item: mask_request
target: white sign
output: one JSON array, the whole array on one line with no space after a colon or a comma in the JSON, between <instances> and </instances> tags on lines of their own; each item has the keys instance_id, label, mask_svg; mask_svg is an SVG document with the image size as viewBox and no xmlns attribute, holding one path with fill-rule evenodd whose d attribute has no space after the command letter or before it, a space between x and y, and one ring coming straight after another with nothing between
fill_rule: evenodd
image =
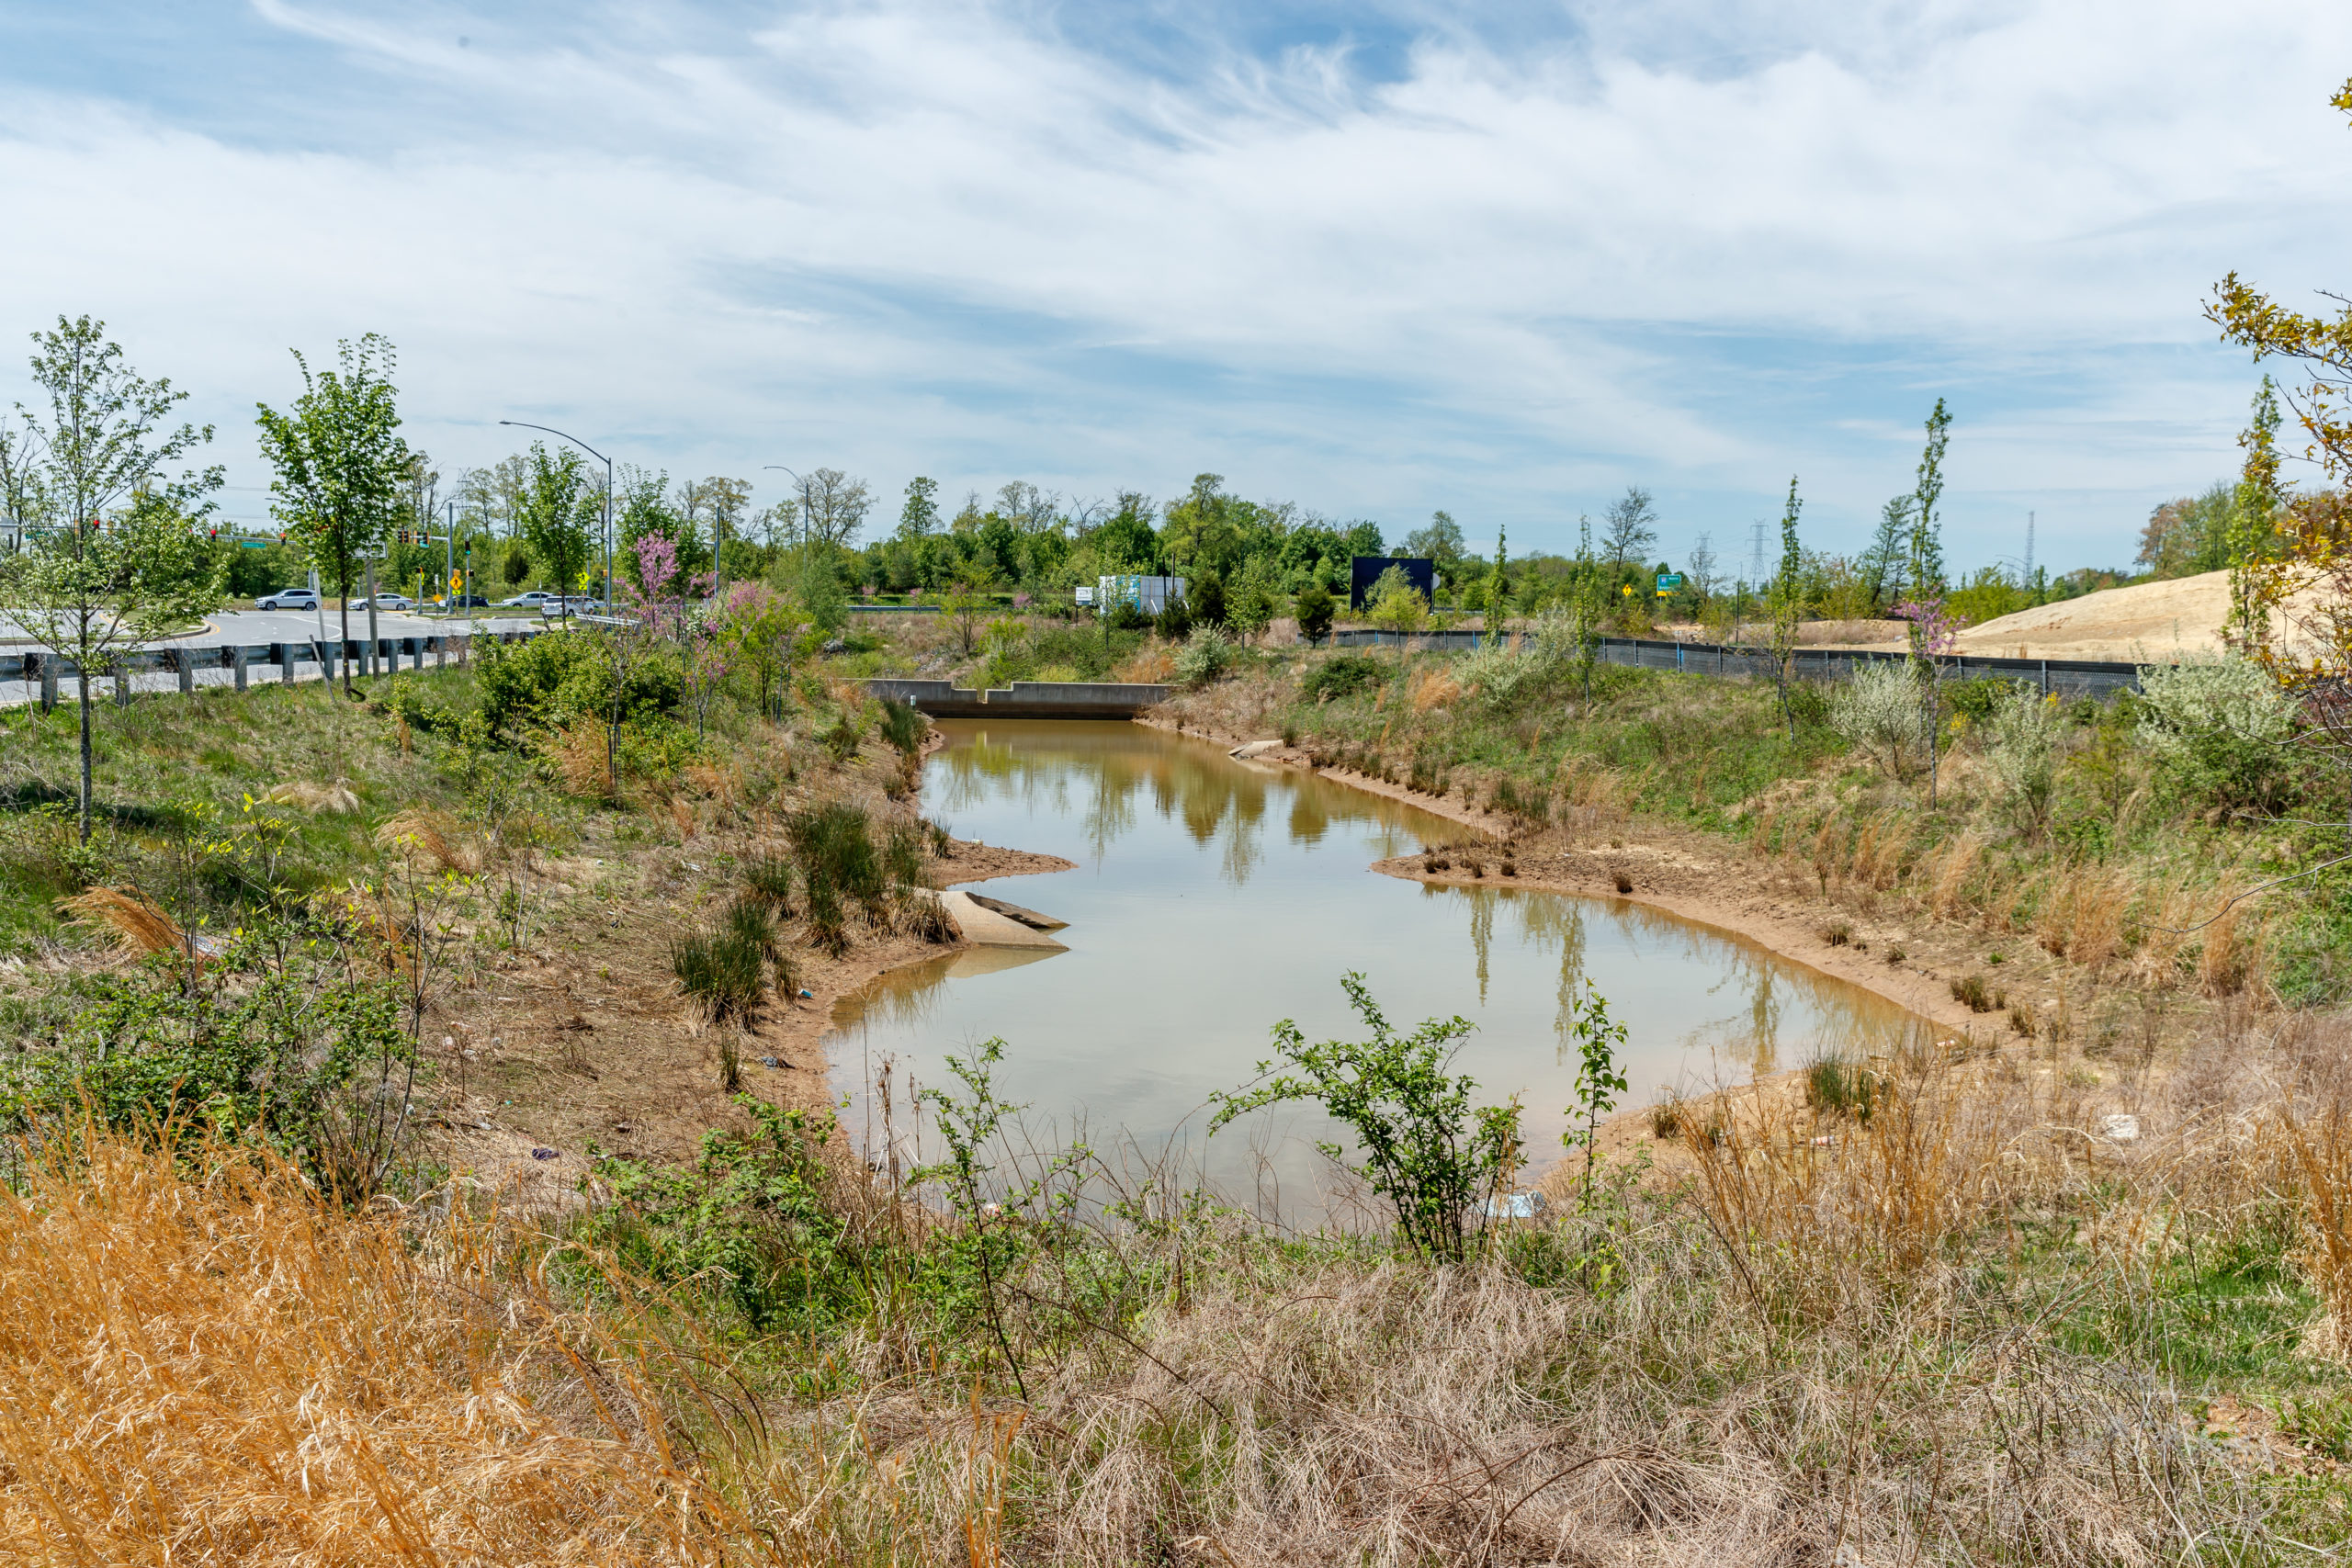
<instances>
[{"instance_id":1,"label":"white sign","mask_svg":"<svg viewBox=\"0 0 2352 1568\"><path fill-rule=\"evenodd\" d=\"M1080 604L1091 604L1094 601L1094 589L1089 586L1080 585L1075 588L1076 603Z\"/></svg>"}]
</instances>

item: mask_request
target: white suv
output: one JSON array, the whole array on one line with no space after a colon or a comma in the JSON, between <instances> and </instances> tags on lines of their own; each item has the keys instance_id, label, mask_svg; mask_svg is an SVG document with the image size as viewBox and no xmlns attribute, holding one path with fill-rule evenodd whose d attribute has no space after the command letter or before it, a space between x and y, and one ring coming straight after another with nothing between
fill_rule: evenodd
<instances>
[{"instance_id":1,"label":"white suv","mask_svg":"<svg viewBox=\"0 0 2352 1568\"><path fill-rule=\"evenodd\" d=\"M256 600L256 608L265 611L297 611L316 609L321 603L319 594L308 587L290 587L282 589Z\"/></svg>"},{"instance_id":2,"label":"white suv","mask_svg":"<svg viewBox=\"0 0 2352 1568\"><path fill-rule=\"evenodd\" d=\"M499 603L499 607L542 607L551 603L560 605L561 595L550 592L535 590L526 592Z\"/></svg>"}]
</instances>

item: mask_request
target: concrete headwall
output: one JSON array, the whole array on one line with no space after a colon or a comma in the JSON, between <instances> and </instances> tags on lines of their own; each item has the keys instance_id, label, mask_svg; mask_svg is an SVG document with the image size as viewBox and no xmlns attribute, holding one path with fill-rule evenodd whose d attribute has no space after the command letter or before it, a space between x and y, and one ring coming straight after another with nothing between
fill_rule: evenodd
<instances>
[{"instance_id":1,"label":"concrete headwall","mask_svg":"<svg viewBox=\"0 0 2352 1568\"><path fill-rule=\"evenodd\" d=\"M870 695L906 701L932 717L1027 717L1126 719L1167 699L1171 689L1162 684L1016 682L1007 688L977 690L958 688L946 680L877 678L865 682Z\"/></svg>"}]
</instances>

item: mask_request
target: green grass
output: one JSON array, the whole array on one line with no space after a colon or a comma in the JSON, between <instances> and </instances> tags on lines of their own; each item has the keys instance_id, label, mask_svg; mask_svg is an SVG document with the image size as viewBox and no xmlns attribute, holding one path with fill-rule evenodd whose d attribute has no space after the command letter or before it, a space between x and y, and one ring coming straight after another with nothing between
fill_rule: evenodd
<instances>
[{"instance_id":1,"label":"green grass","mask_svg":"<svg viewBox=\"0 0 2352 1568\"><path fill-rule=\"evenodd\" d=\"M245 692L152 696L94 710L94 829L88 845L77 841L77 717L67 705L46 716L31 705L0 713L0 952L18 952L62 930L55 901L97 883L137 885L186 917L228 924L276 884L298 895L336 883L376 862L372 829L389 815L414 807L458 809L490 773L512 764L504 756L478 756L417 733L404 751L391 718L314 686L260 686ZM263 800L277 784L348 784L358 808L345 815ZM447 699L465 700L471 676L459 671L403 676Z\"/></svg>"}]
</instances>

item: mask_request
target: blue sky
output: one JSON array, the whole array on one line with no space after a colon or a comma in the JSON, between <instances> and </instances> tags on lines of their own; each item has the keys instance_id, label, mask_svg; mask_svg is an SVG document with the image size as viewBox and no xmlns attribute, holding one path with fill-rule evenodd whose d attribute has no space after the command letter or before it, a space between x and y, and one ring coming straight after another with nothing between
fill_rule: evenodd
<instances>
[{"instance_id":1,"label":"blue sky","mask_svg":"<svg viewBox=\"0 0 2352 1568\"><path fill-rule=\"evenodd\" d=\"M1797 473L1810 542L1858 547L1883 498L1908 487L1928 406L1953 407L1947 557L1963 567L2020 553L2029 510L2049 565L2126 562L2150 505L2228 474L2256 372L2199 318L2199 299L2232 267L2297 301L2344 285L2352 138L2325 99L2352 68L2352 6L2279 0L1932 0L1928 5L1623 4L566 5L0 4L0 172L13 232L0 251L0 334L87 310L220 428L232 515L264 513L250 411L295 389L288 352L378 330L399 344L409 434L449 469L512 450L501 416L555 423L644 466L780 480L763 465L844 467L895 499L916 472L956 497L1019 477L1075 496L1175 492L1209 469L1243 493L1407 530L1445 506L1475 541L1556 549L1629 482L1657 492L1676 558L1704 530L1733 558ZM28 394L10 354L0 398Z\"/></svg>"}]
</instances>

